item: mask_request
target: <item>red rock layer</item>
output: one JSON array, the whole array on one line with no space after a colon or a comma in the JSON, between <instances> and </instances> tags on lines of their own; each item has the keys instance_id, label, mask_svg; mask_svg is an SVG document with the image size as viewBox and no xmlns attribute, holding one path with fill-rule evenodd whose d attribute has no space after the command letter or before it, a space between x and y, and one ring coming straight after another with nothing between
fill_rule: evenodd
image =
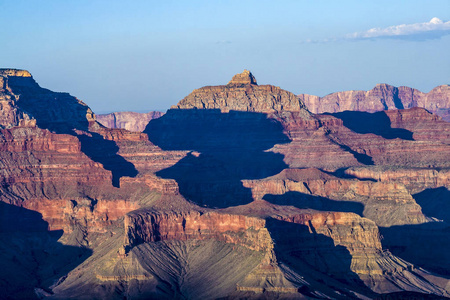
<instances>
[{"instance_id":1,"label":"red rock layer","mask_svg":"<svg viewBox=\"0 0 450 300\"><path fill-rule=\"evenodd\" d=\"M269 115L283 125L284 133L293 141L289 143L276 145L272 150L285 156L284 161L292 168L303 168L313 167L331 170L352 166L371 165L383 165L415 167L450 167L448 157L450 156L449 139L450 125L446 122L440 121L433 115L419 108L404 110L397 110L375 113L384 115L385 123L389 122L385 129L381 130L382 125L375 125L371 128L358 133L358 125L350 126L346 124L345 116L317 115L313 118L306 120L295 112L280 112ZM362 122L371 115L358 116Z\"/></svg>"},{"instance_id":2,"label":"red rock layer","mask_svg":"<svg viewBox=\"0 0 450 300\"><path fill-rule=\"evenodd\" d=\"M440 169L442 170L423 168L411 168L367 167L362 167L358 168L350 168L345 171L345 173L360 179L373 179L382 182L402 183L412 195L428 188L432 188L445 187L450 188L450 169Z\"/></svg>"},{"instance_id":3,"label":"red rock layer","mask_svg":"<svg viewBox=\"0 0 450 300\"><path fill-rule=\"evenodd\" d=\"M351 131L345 124L341 125L337 122L329 122L331 116L325 115L316 116L322 121L327 120L327 127L330 132L329 137L337 143L346 146L356 153L369 157L372 161L363 161L364 164L418 167L427 167L431 166L442 167L450 167L448 159L450 150L449 145L438 140L434 140L433 136L428 137L423 133L428 131L438 135L447 136L446 132L449 126L446 122L436 124L429 113L422 109L418 108L414 108L409 110L405 110L398 113L397 111L376 113L381 114L386 113L387 118L392 117L401 133L397 133L395 125L391 123L387 133L394 132L392 136L385 136L385 132L377 132L376 128L372 133L369 129L366 133L356 133L357 127L350 127ZM414 123L414 118L421 120L420 128L414 128L408 124ZM394 117L401 115L406 118L402 121L396 121ZM417 140L414 139L415 135L415 130L417 130ZM413 117L411 121L408 121L408 117Z\"/></svg>"},{"instance_id":4,"label":"red rock layer","mask_svg":"<svg viewBox=\"0 0 450 300\"><path fill-rule=\"evenodd\" d=\"M130 191L132 183L125 184L122 189L114 188L111 184L112 173L104 169L101 164L93 161L82 152L79 140L74 136L62 134L56 134L38 128L17 127L0 131L0 191L0 200L12 204L40 212L49 225L50 230L62 229L67 233L72 232L77 225L82 223L87 231L103 231L105 226L121 217L126 213L139 207L136 201L143 192L135 189L136 198L130 197Z\"/></svg>"},{"instance_id":5,"label":"red rock layer","mask_svg":"<svg viewBox=\"0 0 450 300\"><path fill-rule=\"evenodd\" d=\"M261 251L266 251L272 249L271 240L265 228L265 221L262 219L240 215L224 214L213 212L202 213L198 211L192 211L179 213L171 211L167 212L145 211L140 210L132 213L127 214L124 224L126 237L125 246L130 247L143 242L148 242L178 240L197 240L212 239L242 245L252 250Z\"/></svg>"},{"instance_id":6,"label":"red rock layer","mask_svg":"<svg viewBox=\"0 0 450 300\"><path fill-rule=\"evenodd\" d=\"M105 140L112 141L118 146L118 150L117 154L133 164L135 168L139 171L139 176L150 175L150 176L160 170L165 169L175 164L186 155L187 151L163 151L160 147L156 146L150 142L147 134L139 132L132 132L122 129L114 129L100 128L95 130L95 132L100 134Z\"/></svg>"}]
</instances>

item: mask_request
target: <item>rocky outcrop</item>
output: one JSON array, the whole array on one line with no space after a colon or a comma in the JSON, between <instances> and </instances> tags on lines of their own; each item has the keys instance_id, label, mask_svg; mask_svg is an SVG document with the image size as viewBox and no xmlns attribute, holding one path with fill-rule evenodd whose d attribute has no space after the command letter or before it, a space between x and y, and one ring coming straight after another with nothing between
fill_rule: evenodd
<instances>
[{"instance_id":1,"label":"rocky outcrop","mask_svg":"<svg viewBox=\"0 0 450 300\"><path fill-rule=\"evenodd\" d=\"M180 213L172 212L160 212L139 210L135 212L127 214L124 223L126 237L124 247L131 248L141 243L147 242L168 241L178 240L182 241L187 240L198 240L211 239L240 245L256 251L267 251L272 249L271 241L265 226L265 220L253 217L249 217L242 215L223 214L214 212L206 212L192 211Z\"/></svg>"},{"instance_id":2,"label":"rocky outcrop","mask_svg":"<svg viewBox=\"0 0 450 300\"><path fill-rule=\"evenodd\" d=\"M115 112L108 114L96 114L96 120L104 126L110 128L119 128L137 132L142 132L150 120L155 119L161 117L165 113L156 111L146 113L128 112Z\"/></svg>"},{"instance_id":3,"label":"rocky outcrop","mask_svg":"<svg viewBox=\"0 0 450 300\"><path fill-rule=\"evenodd\" d=\"M301 112L302 117L306 119L311 117L305 106L295 95L278 87L270 85L256 85L256 81L253 76L249 71L245 71L237 75L226 85L218 86L208 86L195 90L189 95L180 101L176 106L172 106L172 109L219 109L223 112L227 112L231 110L253 112L271 112L284 110L285 111L294 111Z\"/></svg>"},{"instance_id":4,"label":"rocky outcrop","mask_svg":"<svg viewBox=\"0 0 450 300\"><path fill-rule=\"evenodd\" d=\"M299 95L299 99L304 102L310 111L314 113L323 113L328 112L333 113L347 111L364 111L371 112L395 109L402 109L416 107L422 107L440 116L446 121L450 121L449 117L450 107L450 86L446 85L442 85L435 88L428 93L424 93L412 88L402 86L398 88L387 84L377 84L371 91L349 91L333 93L323 97L320 97L304 94Z\"/></svg>"},{"instance_id":5,"label":"rocky outcrop","mask_svg":"<svg viewBox=\"0 0 450 300\"><path fill-rule=\"evenodd\" d=\"M56 93L40 87L36 82L28 71L11 69L0 69L0 74L6 84L4 91L7 97L14 98L14 101L10 101L13 110L15 106L21 111L34 119L38 127L61 133L68 133L74 128L87 130L86 129L95 122L94 115L90 108L80 100L66 93ZM16 125L13 123L8 124L0 124L7 128ZM24 118L26 123L27 117Z\"/></svg>"},{"instance_id":6,"label":"rocky outcrop","mask_svg":"<svg viewBox=\"0 0 450 300\"><path fill-rule=\"evenodd\" d=\"M0 128L10 128L16 126L35 126L36 122L31 116L19 108L17 104L19 97L12 92L9 86L8 81L9 76L15 76L20 77L31 78L31 75L26 71L17 70L13 69L0 69Z\"/></svg>"},{"instance_id":7,"label":"rocky outcrop","mask_svg":"<svg viewBox=\"0 0 450 300\"><path fill-rule=\"evenodd\" d=\"M387 227L395 225L412 224L420 224L427 221L420 208L403 184L387 182L375 182L368 180L364 181L336 177L322 172L316 169L286 169L279 174L262 180L244 181L244 186L251 188L252 193L255 200L263 199L277 205L291 205L303 209L308 209L352 212L371 219L379 226Z\"/></svg>"},{"instance_id":8,"label":"rocky outcrop","mask_svg":"<svg viewBox=\"0 0 450 300\"><path fill-rule=\"evenodd\" d=\"M230 86L242 85L249 84L257 85L256 79L255 78L251 72L247 70L244 70L242 73L234 75L232 79L227 85Z\"/></svg>"},{"instance_id":9,"label":"rocky outcrop","mask_svg":"<svg viewBox=\"0 0 450 300\"><path fill-rule=\"evenodd\" d=\"M380 167L374 166L376 167L371 167L349 168L344 173L362 180L371 179L381 182L401 183L406 187L411 194L414 194L422 191L428 188L432 188L445 187L450 188L450 170L446 169L420 168L400 168Z\"/></svg>"}]
</instances>

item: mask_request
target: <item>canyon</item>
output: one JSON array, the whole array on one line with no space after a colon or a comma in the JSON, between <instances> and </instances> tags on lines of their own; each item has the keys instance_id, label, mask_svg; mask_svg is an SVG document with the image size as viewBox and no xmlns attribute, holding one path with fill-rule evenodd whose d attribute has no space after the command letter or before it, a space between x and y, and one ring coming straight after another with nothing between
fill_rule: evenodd
<instances>
[{"instance_id":1,"label":"canyon","mask_svg":"<svg viewBox=\"0 0 450 300\"><path fill-rule=\"evenodd\" d=\"M40 87L27 70L0 69L0 268L0 297L19 299L379 299L429 298L442 299L450 297L449 262L447 253L450 246L450 124L445 117L449 96L444 85L427 94L409 88L381 85L368 92L337 93L321 98L294 94L271 85L259 85L250 71L235 75L228 84L196 89L163 114L148 114L148 120L128 114L113 114L101 119L82 101L66 93L56 93Z\"/></svg>"}]
</instances>

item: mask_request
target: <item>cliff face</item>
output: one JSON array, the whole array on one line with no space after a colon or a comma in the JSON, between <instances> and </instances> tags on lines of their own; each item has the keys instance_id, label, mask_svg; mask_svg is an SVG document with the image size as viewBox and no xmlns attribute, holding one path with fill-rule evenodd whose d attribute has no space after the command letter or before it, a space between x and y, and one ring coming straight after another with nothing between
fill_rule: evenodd
<instances>
[{"instance_id":1,"label":"cliff face","mask_svg":"<svg viewBox=\"0 0 450 300\"><path fill-rule=\"evenodd\" d=\"M204 213L192 211L182 213L168 212L135 211L137 212L127 214L124 222L125 230L125 248L130 248L141 243L148 242L167 241L180 240L178 241L212 239L229 243L240 245L255 251L270 251L273 247L272 242L265 227L265 220L253 217L249 217L242 215L222 214L214 212L208 212Z\"/></svg>"},{"instance_id":2,"label":"cliff face","mask_svg":"<svg viewBox=\"0 0 450 300\"><path fill-rule=\"evenodd\" d=\"M18 96L12 93L8 83L9 76L23 77L26 79L31 78L31 74L25 71L16 70L12 69L0 69L0 128L10 128L16 126L35 126L35 122L30 115L20 109L17 105Z\"/></svg>"},{"instance_id":3,"label":"cliff face","mask_svg":"<svg viewBox=\"0 0 450 300\"><path fill-rule=\"evenodd\" d=\"M323 113L328 112L333 113L347 111L364 111L371 112L395 109L403 109L415 107L420 107L440 116L446 121L450 121L449 117L450 107L450 86L446 85L442 85L435 88L428 93L424 93L412 88L402 86L398 88L387 84L379 84L369 91L349 91L333 93L323 97L302 94L298 96L305 104L312 113Z\"/></svg>"},{"instance_id":4,"label":"cliff face","mask_svg":"<svg viewBox=\"0 0 450 300\"><path fill-rule=\"evenodd\" d=\"M156 111L146 113L126 112L115 112L108 114L97 114L96 119L99 123L106 127L111 128L120 128L125 129L129 131L142 132L151 119L155 119L161 117L165 113Z\"/></svg>"},{"instance_id":5,"label":"cliff face","mask_svg":"<svg viewBox=\"0 0 450 300\"><path fill-rule=\"evenodd\" d=\"M400 99L406 109L369 113L359 111L312 115L301 100L291 93L270 85L258 86L255 78L248 70L236 75L227 85L200 88L194 91L161 117L150 121L143 132L106 128L98 123L87 105L72 96L41 89L27 71L3 69L1 73L0 188L0 265L12 272L0 274L0 287L12 298L50 297L63 299L71 297L112 298L117 297L150 298L183 298L308 297L340 299L374 297L387 292L410 291L443 296L449 296L446 251L450 245L448 234L448 175L450 148L450 124L420 108L412 108L422 97L418 91L381 85L369 93L355 92L361 108L368 98L374 110L380 108L377 98L384 98L383 107L397 107ZM420 252L420 244L433 246Z\"/></svg>"},{"instance_id":6,"label":"cliff face","mask_svg":"<svg viewBox=\"0 0 450 300\"><path fill-rule=\"evenodd\" d=\"M33 118L39 127L49 129L53 131L67 133L74 128L85 129L94 122L94 115L88 106L81 101L72 96L67 93L56 93L40 87L33 78L29 72L23 70L7 69L0 69L0 74L3 79L4 84L4 88L0 94L3 94L5 98L10 98L9 104L13 106L9 109L17 108L27 114L29 118ZM6 127L14 126L14 123L8 124L0 124ZM26 116L24 122L26 122Z\"/></svg>"}]
</instances>

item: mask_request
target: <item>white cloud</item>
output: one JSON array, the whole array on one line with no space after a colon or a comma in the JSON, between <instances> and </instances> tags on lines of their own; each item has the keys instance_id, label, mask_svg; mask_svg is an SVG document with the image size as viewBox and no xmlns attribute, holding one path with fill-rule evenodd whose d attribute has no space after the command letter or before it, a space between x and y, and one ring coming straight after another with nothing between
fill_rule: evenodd
<instances>
[{"instance_id":1,"label":"white cloud","mask_svg":"<svg viewBox=\"0 0 450 300\"><path fill-rule=\"evenodd\" d=\"M407 39L422 40L438 38L450 34L450 21L444 22L438 18L434 17L429 22L397 25L384 28L373 28L363 32L358 32L347 35L345 39L364 39L387 38L394 38Z\"/></svg>"}]
</instances>

